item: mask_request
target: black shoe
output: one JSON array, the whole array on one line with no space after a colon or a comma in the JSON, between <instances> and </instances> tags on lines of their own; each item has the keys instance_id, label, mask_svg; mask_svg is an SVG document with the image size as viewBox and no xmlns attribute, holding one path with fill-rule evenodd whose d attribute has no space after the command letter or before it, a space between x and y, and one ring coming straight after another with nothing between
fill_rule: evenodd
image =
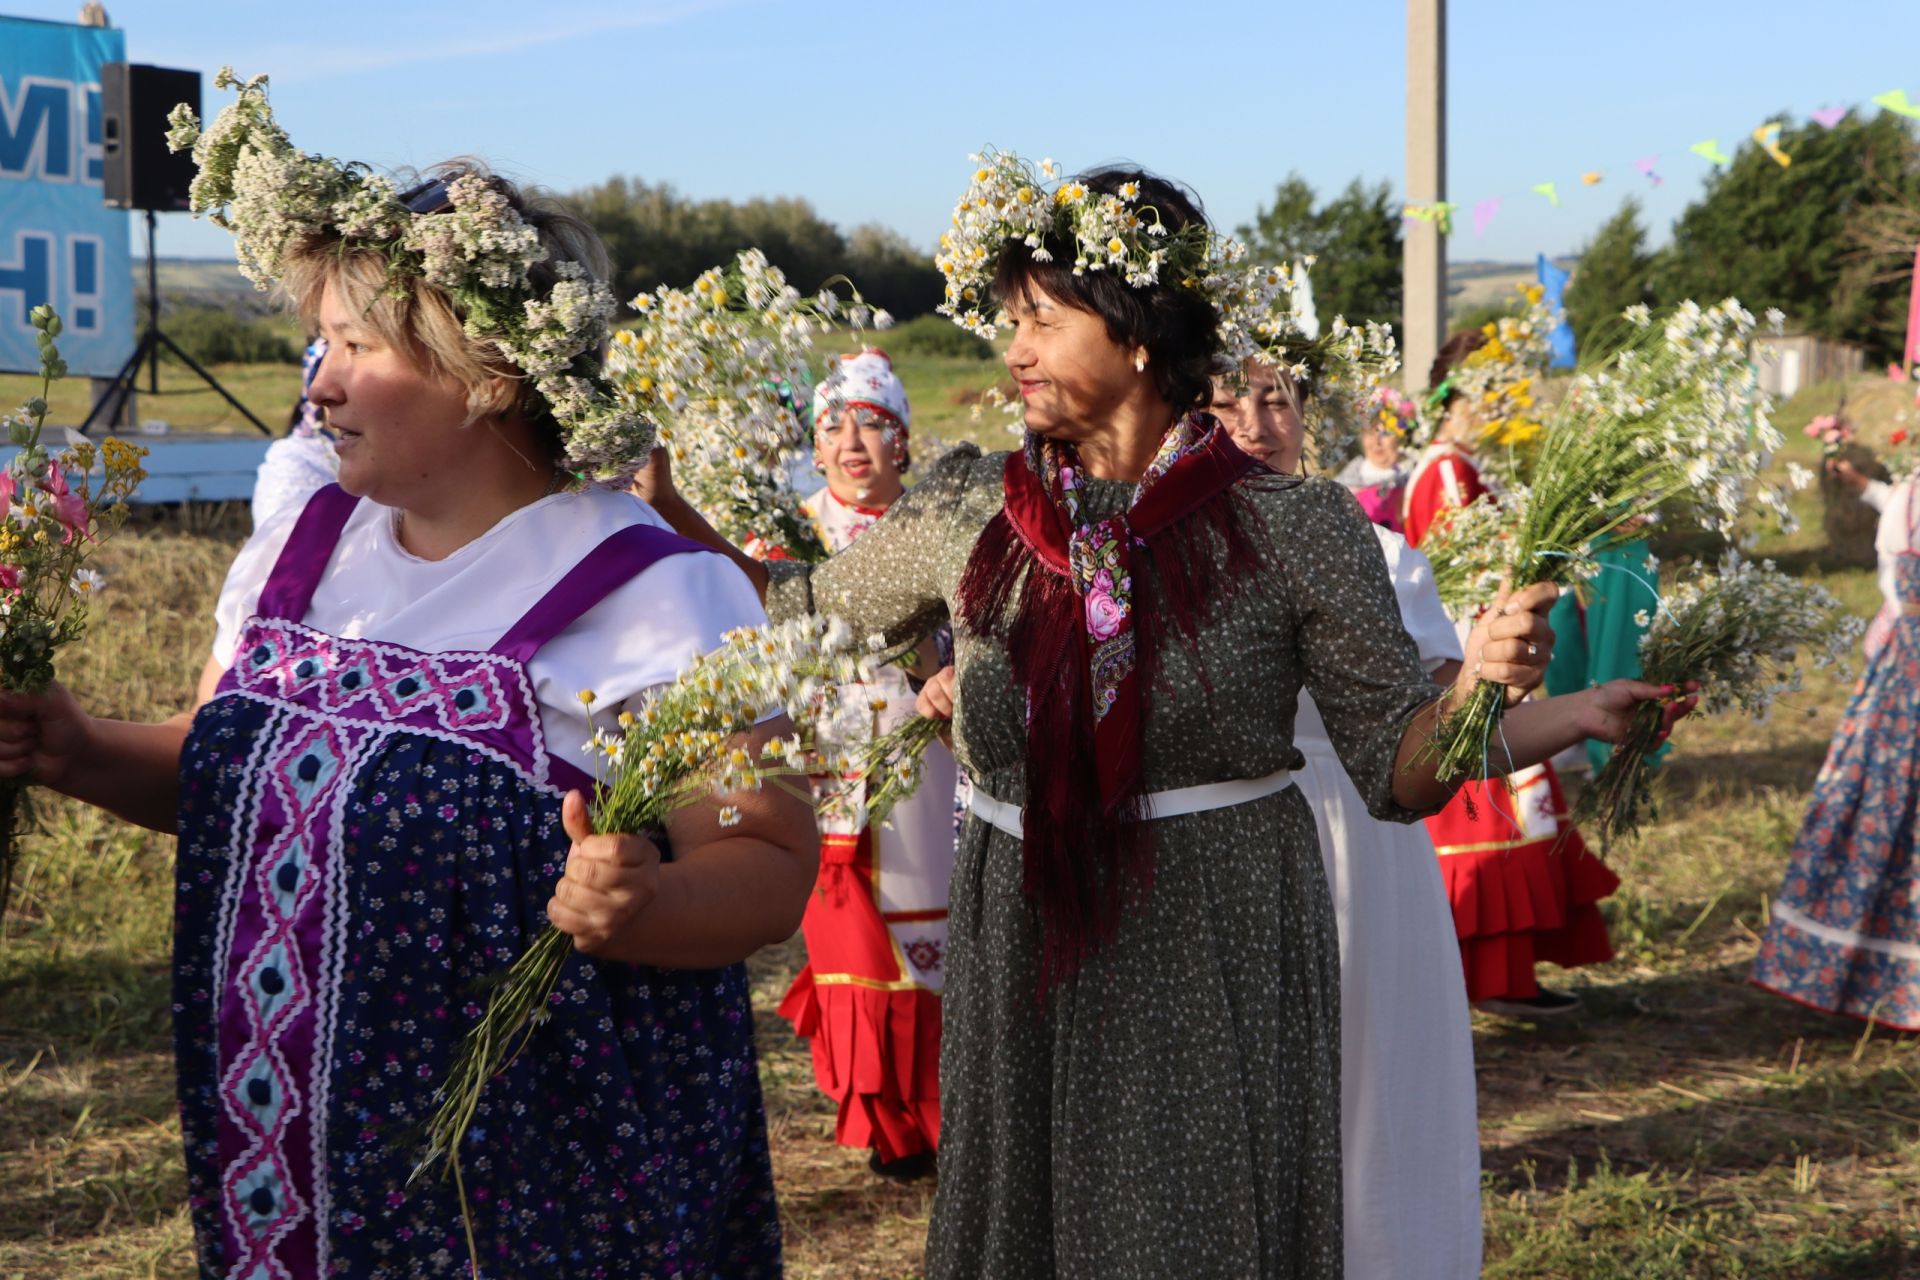
<instances>
[{"instance_id":1,"label":"black shoe","mask_svg":"<svg viewBox=\"0 0 1920 1280\"><path fill-rule=\"evenodd\" d=\"M890 1181L906 1184L920 1180L933 1174L936 1169L936 1153L932 1151L923 1151L889 1161L883 1159L876 1149L870 1154L869 1168L875 1174Z\"/></svg>"},{"instance_id":2,"label":"black shoe","mask_svg":"<svg viewBox=\"0 0 1920 1280\"><path fill-rule=\"evenodd\" d=\"M1474 1002L1474 1007L1485 1012L1508 1017L1530 1019L1562 1016L1576 1012L1582 1008L1584 1002L1577 995L1552 991L1543 987L1532 997L1502 997Z\"/></svg>"}]
</instances>

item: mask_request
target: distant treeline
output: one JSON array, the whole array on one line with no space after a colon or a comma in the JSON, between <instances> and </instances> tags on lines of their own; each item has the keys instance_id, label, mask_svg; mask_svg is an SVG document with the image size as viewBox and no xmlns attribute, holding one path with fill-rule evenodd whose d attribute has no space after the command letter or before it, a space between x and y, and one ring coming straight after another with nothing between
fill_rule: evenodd
<instances>
[{"instance_id":1,"label":"distant treeline","mask_svg":"<svg viewBox=\"0 0 1920 1280\"><path fill-rule=\"evenodd\" d=\"M895 232L880 225L865 225L846 233L821 217L806 200L786 197L743 201L688 199L668 185L618 177L564 197L564 201L600 233L614 262L616 296L624 301L660 285L686 286L704 269L727 261L744 249L757 246L802 291L813 292L838 275L850 277L867 301L905 319L931 312L943 297L943 282L930 257Z\"/></svg>"}]
</instances>

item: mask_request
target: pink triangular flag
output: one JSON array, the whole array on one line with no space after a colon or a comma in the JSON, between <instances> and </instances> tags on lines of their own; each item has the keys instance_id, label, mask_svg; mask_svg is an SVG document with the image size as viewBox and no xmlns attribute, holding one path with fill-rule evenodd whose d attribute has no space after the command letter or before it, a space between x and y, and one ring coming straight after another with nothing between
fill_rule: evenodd
<instances>
[{"instance_id":1,"label":"pink triangular flag","mask_svg":"<svg viewBox=\"0 0 1920 1280\"><path fill-rule=\"evenodd\" d=\"M1497 214L1501 205L1501 197L1489 197L1476 202L1473 211L1473 220L1475 235L1483 235Z\"/></svg>"},{"instance_id":2,"label":"pink triangular flag","mask_svg":"<svg viewBox=\"0 0 1920 1280\"><path fill-rule=\"evenodd\" d=\"M1822 108L1812 113L1811 118L1825 129L1832 129L1848 114L1849 108L1842 106Z\"/></svg>"}]
</instances>

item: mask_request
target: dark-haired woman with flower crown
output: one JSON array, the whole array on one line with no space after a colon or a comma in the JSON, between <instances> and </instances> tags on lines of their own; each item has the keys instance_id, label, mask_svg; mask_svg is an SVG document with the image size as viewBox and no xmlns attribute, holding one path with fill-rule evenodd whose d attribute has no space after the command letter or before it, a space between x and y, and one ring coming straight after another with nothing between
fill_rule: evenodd
<instances>
[{"instance_id":1,"label":"dark-haired woman with flower crown","mask_svg":"<svg viewBox=\"0 0 1920 1280\"><path fill-rule=\"evenodd\" d=\"M954 751L975 785L953 879L942 1071L943 1148L926 1264L929 1277L1332 1277L1341 1273L1338 974L1331 911L1309 810L1292 783L1294 697L1310 687L1342 759L1374 814L1407 822L1445 802L1447 791L1417 759L1443 703L1467 693L1433 686L1401 624L1377 540L1351 496L1333 481L1279 478L1242 453L1202 406L1227 343L1222 312L1241 296L1229 257L1186 192L1139 171L1105 170L1054 186L1013 156L985 156L943 249L951 310L979 325L1004 306L1014 334L1004 358L1026 406L1025 448L940 464L850 548L817 567L767 565L774 614L827 608L903 644L950 615L956 640ZM1508 733L1522 759L1540 758L1588 731L1614 738L1652 686L1621 683L1544 706L1515 706ZM1487 620L1482 674L1504 683L1537 684L1548 652L1541 617L1503 606ZM669 491L663 464L647 479L663 513L685 533L710 536Z\"/></svg>"},{"instance_id":2,"label":"dark-haired woman with flower crown","mask_svg":"<svg viewBox=\"0 0 1920 1280\"><path fill-rule=\"evenodd\" d=\"M244 269L282 285L329 345L308 391L338 437L339 479L263 521L227 573L195 708L157 726L90 717L67 691L0 697L0 776L24 776L179 838L173 978L179 1106L200 1275L223 1280L428 1277L777 1277L781 1249L742 959L794 930L813 879L815 847L808 805L776 791L728 797L740 820L702 802L669 817L665 840L590 832L583 796L594 788L588 738L661 684L728 630L764 620L750 583L720 557L675 536L627 493L572 483L573 466L611 469L653 434L624 416L598 368L612 310L599 245L582 223L465 163L407 191L362 169L295 152L271 117L262 81L234 82L241 96L200 138L195 201L234 228ZM549 922L575 941L543 1018L480 1095L451 1177L420 1165L439 1087L487 999L483 989ZM777 716L746 735L749 750L787 727Z\"/></svg>"}]
</instances>

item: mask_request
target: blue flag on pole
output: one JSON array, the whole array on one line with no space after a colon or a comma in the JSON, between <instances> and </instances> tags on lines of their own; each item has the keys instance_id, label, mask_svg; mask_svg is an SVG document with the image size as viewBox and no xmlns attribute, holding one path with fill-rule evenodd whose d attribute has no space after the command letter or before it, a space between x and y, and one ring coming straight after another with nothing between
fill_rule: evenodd
<instances>
[{"instance_id":1,"label":"blue flag on pole","mask_svg":"<svg viewBox=\"0 0 1920 1280\"><path fill-rule=\"evenodd\" d=\"M1545 291L1545 299L1552 307L1558 323L1549 336L1551 351L1549 368L1573 368L1576 364L1576 350L1575 335L1566 318L1563 301L1564 291L1570 279L1569 272L1551 262L1543 253L1537 256L1538 281Z\"/></svg>"}]
</instances>

